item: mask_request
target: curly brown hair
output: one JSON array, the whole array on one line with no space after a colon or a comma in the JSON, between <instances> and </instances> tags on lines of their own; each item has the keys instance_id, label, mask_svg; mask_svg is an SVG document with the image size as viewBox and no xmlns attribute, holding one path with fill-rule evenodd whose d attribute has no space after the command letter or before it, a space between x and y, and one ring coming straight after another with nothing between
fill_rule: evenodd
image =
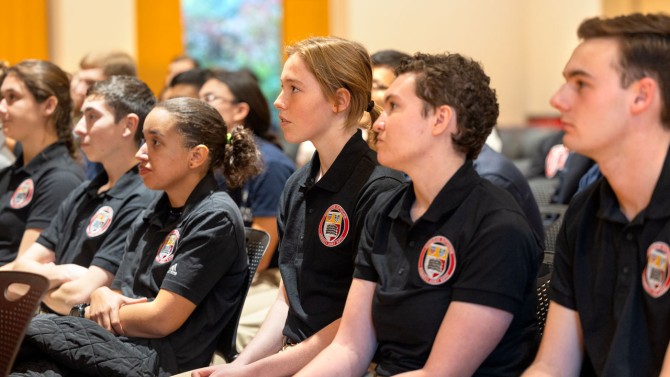
<instances>
[{"instance_id":1,"label":"curly brown hair","mask_svg":"<svg viewBox=\"0 0 670 377\"><path fill-rule=\"evenodd\" d=\"M661 121L666 129L670 129L670 68L670 16L663 14L646 14L637 13L613 18L591 18L584 21L578 28L578 37L585 40L593 38L613 38L618 41L620 58L618 64L621 75L621 85L625 88L635 81L645 77L652 77L659 84L662 100Z\"/></svg>"},{"instance_id":2,"label":"curly brown hair","mask_svg":"<svg viewBox=\"0 0 670 377\"><path fill-rule=\"evenodd\" d=\"M156 108L166 109L174 120L176 129L184 138L186 147L191 148L200 144L207 146L210 152L210 158L209 167L210 171L220 167L226 180L228 187L233 188L241 186L248 179L260 173L262 166L260 155L254 142L252 131L240 126L236 126L230 130L230 138L228 134L228 128L218 111L204 102L193 98L182 97L168 100L157 104Z\"/></svg>"},{"instance_id":3,"label":"curly brown hair","mask_svg":"<svg viewBox=\"0 0 670 377\"><path fill-rule=\"evenodd\" d=\"M427 115L441 105L448 105L456 111L458 132L451 136L456 149L465 154L467 159L476 159L486 140L496 123L499 113L499 109L495 90L490 87L490 79L484 72L480 64L473 60L457 54L430 54L418 53L410 58L404 59L395 71L396 75L411 73L415 74L416 94L424 103L423 115Z\"/></svg>"}]
</instances>

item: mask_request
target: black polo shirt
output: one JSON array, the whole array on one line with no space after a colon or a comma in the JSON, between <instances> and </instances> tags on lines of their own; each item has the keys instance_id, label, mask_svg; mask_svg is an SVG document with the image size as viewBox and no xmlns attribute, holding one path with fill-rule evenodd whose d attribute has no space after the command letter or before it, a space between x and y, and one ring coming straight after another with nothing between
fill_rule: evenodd
<instances>
[{"instance_id":1,"label":"black polo shirt","mask_svg":"<svg viewBox=\"0 0 670 377\"><path fill-rule=\"evenodd\" d=\"M77 264L85 267L97 266L115 275L121 261L128 231L131 225L146 207L156 199L157 192L147 189L138 174L138 168L135 166L123 175L111 189L98 194L98 189L109 181L107 174L104 170L93 181L84 183L69 195L61 205L56 216L50 224L41 234L36 242L55 252L56 264Z\"/></svg>"},{"instance_id":2,"label":"black polo shirt","mask_svg":"<svg viewBox=\"0 0 670 377\"><path fill-rule=\"evenodd\" d=\"M60 205L70 192L78 187L83 180L83 171L69 155L68 150L63 142L57 142L47 147L31 160L29 164L24 167L22 153L18 156L14 164L0 171L0 266L15 260L25 230L29 228L43 229L47 227L56 214Z\"/></svg>"},{"instance_id":3,"label":"black polo shirt","mask_svg":"<svg viewBox=\"0 0 670 377\"><path fill-rule=\"evenodd\" d=\"M637 376L650 376L659 374L670 339L670 270L670 202L667 197L670 190L670 153L668 153L649 205L630 222L621 212L615 194L606 179L602 179L576 196L565 214L565 220L558 236L550 294L550 299L567 308L578 311L585 343L586 359L598 375Z\"/></svg>"},{"instance_id":4,"label":"black polo shirt","mask_svg":"<svg viewBox=\"0 0 670 377\"><path fill-rule=\"evenodd\" d=\"M535 313L535 285L539 245L523 214L508 193L478 176L469 159L445 185L423 216L413 223L409 213L415 198L411 183L380 199L371 212L363 231L354 277L377 283L372 304L372 318L378 343L376 358L378 374L386 376L422 368L430 353L436 336L451 302L458 301L483 305L503 310L514 315L510 326L500 342L474 375L518 376L530 363L534 357L538 341Z\"/></svg>"},{"instance_id":5,"label":"black polo shirt","mask_svg":"<svg viewBox=\"0 0 670 377\"><path fill-rule=\"evenodd\" d=\"M223 327L232 319L232 314L242 298L241 290L248 273L244 227L240 211L227 193L220 192L213 176L209 173L196 187L181 210L171 209L165 194L156 202L132 225L127 242L126 253L111 288L120 289L125 296L155 298L161 288L176 293L197 305L196 309L179 329L162 339L162 346L158 351L163 350L167 341L174 354L161 354L161 364L170 365L172 358L177 363L179 371L169 370L172 374L208 365Z\"/></svg>"},{"instance_id":6,"label":"black polo shirt","mask_svg":"<svg viewBox=\"0 0 670 377\"><path fill-rule=\"evenodd\" d=\"M376 160L376 153L369 148L358 131L347 143L325 175L315 183L320 167L319 155L316 151L312 160L289 178L282 195L278 224L280 242L279 249L279 266L289 302L289 312L283 334L297 342L304 340L335 320L341 317L353 274L355 255L363 221L375 199L379 194L399 185L403 179L402 173L379 166Z\"/></svg>"}]
</instances>

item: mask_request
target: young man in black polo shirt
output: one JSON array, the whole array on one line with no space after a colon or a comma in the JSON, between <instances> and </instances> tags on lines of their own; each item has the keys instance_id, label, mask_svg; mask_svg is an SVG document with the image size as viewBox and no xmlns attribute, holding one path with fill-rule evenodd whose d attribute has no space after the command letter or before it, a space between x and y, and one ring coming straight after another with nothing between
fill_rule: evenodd
<instances>
[{"instance_id":1,"label":"young man in black polo shirt","mask_svg":"<svg viewBox=\"0 0 670 377\"><path fill-rule=\"evenodd\" d=\"M419 376L469 376L476 375L517 376L531 362L537 343L535 311L535 282L540 247L523 213L510 194L476 174L472 160L477 157L499 114L495 92L489 86L489 79L476 62L456 54L446 55L417 54L403 62L396 71L399 75L385 94L384 111L374 126L378 134L378 155L380 164L406 172L411 179L410 183L380 197L368 215L362 232L353 280L339 329L333 343L297 375L302 376L362 375L375 355L376 375L387 376L403 373Z\"/></svg>"},{"instance_id":2,"label":"young man in black polo shirt","mask_svg":"<svg viewBox=\"0 0 670 377\"><path fill-rule=\"evenodd\" d=\"M71 193L61 205L56 216L32 246L15 261L3 268L32 272L44 275L50 280L50 290L44 298L44 304L51 310L61 314L68 314L74 304L88 302L90 294L98 287L110 284L121 262L127 232L131 224L155 197L155 193L145 187L139 176L135 156L141 138L144 119L156 102L154 95L146 84L131 76L114 76L109 79L95 84L89 91L82 108L83 116L73 131L80 137L82 149L91 161L100 162L105 170L91 181L84 183Z\"/></svg>"},{"instance_id":3,"label":"young man in black polo shirt","mask_svg":"<svg viewBox=\"0 0 670 377\"><path fill-rule=\"evenodd\" d=\"M551 99L552 105L561 112L561 119L565 126L564 144L570 149L594 159L605 176L572 200L557 240L555 267L550 294L551 303L540 351L525 376L571 376L584 375L623 376L658 376L668 358L668 343L670 339L670 276L668 268L670 259L670 202L666 199L670 188L670 56L670 16L633 14L609 19L592 18L583 22L577 32L582 41L574 51L563 72L566 81Z\"/></svg>"}]
</instances>

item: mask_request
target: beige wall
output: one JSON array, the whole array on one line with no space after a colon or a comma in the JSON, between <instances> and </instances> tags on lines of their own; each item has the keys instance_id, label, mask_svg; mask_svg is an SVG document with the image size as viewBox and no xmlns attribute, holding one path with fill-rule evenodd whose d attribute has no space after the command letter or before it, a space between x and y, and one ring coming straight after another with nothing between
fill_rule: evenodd
<instances>
[{"instance_id":1,"label":"beige wall","mask_svg":"<svg viewBox=\"0 0 670 377\"><path fill-rule=\"evenodd\" d=\"M418 51L434 53L448 51L457 52L468 55L481 62L492 79L492 86L497 89L501 111L499 122L502 126L524 124L528 114L555 114L548 104L549 97L561 82L561 71L577 41L575 36L576 26L585 18L600 14L600 0L459 0L440 1L434 0L331 0L331 16L336 17L331 22L333 34L362 42L371 52L386 48L393 48L412 53Z\"/></svg>"},{"instance_id":2,"label":"beige wall","mask_svg":"<svg viewBox=\"0 0 670 377\"><path fill-rule=\"evenodd\" d=\"M577 42L576 27L585 18L601 14L601 0L364 0L330 0L331 34L360 41L372 52L386 48L394 48L408 52L440 52L451 51L466 54L481 62L492 79L492 86L497 89L501 110L499 123L504 126L524 124L529 115L547 115L556 114L548 103L550 96L562 82L561 71ZM49 33L52 59L68 71L75 71L82 56L92 50L121 49L136 57L135 0L49 0L50 22Z\"/></svg>"},{"instance_id":3,"label":"beige wall","mask_svg":"<svg viewBox=\"0 0 670 377\"><path fill-rule=\"evenodd\" d=\"M49 0L49 36L51 48L50 55L53 61L67 71L72 72L76 71L81 58L90 51L123 50L136 58L135 0Z\"/></svg>"}]
</instances>

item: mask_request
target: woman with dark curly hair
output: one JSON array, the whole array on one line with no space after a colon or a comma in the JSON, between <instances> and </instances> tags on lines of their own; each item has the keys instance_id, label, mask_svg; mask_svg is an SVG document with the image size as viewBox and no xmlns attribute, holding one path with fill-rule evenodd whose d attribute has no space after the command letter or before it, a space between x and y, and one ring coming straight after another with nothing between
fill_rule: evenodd
<instances>
[{"instance_id":1,"label":"woman with dark curly hair","mask_svg":"<svg viewBox=\"0 0 670 377\"><path fill-rule=\"evenodd\" d=\"M14 152L17 156L15 163L0 171L0 243L0 266L11 262L21 253L34 243L42 230L48 226L65 197L83 181L83 170L73 159L74 151L70 116L72 104L69 91L68 75L53 63L37 60L26 60L8 68L0 78L0 121L4 135L19 143Z\"/></svg>"},{"instance_id":2,"label":"woman with dark curly hair","mask_svg":"<svg viewBox=\"0 0 670 377\"><path fill-rule=\"evenodd\" d=\"M535 316L535 281L539 246L521 210L509 194L477 175L473 163L497 119L498 107L495 93L489 86L489 78L476 62L456 54L446 55L416 54L413 58L403 61L397 70L398 76L385 94L384 113L375 123L379 161L383 165L406 172L413 181L379 199L367 217L361 238L354 276L340 327L333 343L300 372L299 376L363 375L375 354L375 376L470 376L475 375L518 376L530 362L535 353L538 334Z\"/></svg>"},{"instance_id":3,"label":"woman with dark curly hair","mask_svg":"<svg viewBox=\"0 0 670 377\"><path fill-rule=\"evenodd\" d=\"M137 219L128 233L124 257L111 288L101 286L91 294L90 305L83 304L74 307L70 317L39 315L33 319L27 333L22 358L15 366L16 376L27 370L54 370L61 375L164 376L207 365L210 361L221 330L232 318L234 310L243 298L242 289L248 273L244 226L239 210L227 193L219 191L212 170L221 166L229 187L236 187L260 170L260 161L251 132L241 127L233 128L230 133L218 112L204 102L190 98L178 98L157 104L146 118L143 131L145 142L137 153L140 174L148 188L163 191L162 196ZM22 361L41 360L38 367ZM28 350L41 350L38 356Z\"/></svg>"}]
</instances>

